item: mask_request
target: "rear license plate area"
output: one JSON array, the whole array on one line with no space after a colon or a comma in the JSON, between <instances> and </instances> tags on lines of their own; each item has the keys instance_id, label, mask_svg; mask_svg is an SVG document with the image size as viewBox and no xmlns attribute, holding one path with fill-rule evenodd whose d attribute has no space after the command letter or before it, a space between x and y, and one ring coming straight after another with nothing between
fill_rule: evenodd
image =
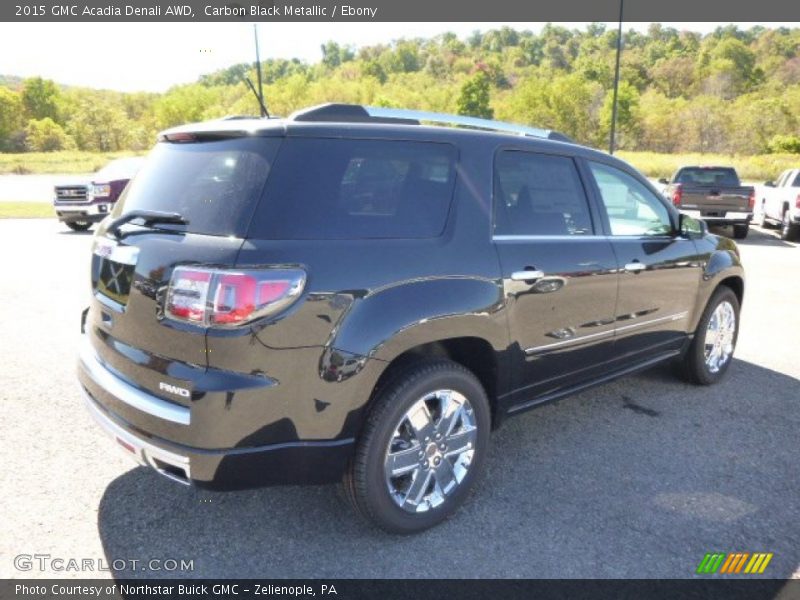
<instances>
[{"instance_id":1,"label":"rear license plate area","mask_svg":"<svg viewBox=\"0 0 800 600\"><path fill-rule=\"evenodd\" d=\"M127 305L135 266L114 261L104 257L101 262L100 271L97 286L97 291L117 303L123 306Z\"/></svg>"}]
</instances>

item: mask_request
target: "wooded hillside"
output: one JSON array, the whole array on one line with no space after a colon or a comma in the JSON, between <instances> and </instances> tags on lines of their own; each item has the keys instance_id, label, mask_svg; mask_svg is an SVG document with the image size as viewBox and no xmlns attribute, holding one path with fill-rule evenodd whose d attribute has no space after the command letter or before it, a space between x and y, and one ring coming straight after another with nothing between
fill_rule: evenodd
<instances>
[{"instance_id":1,"label":"wooded hillside","mask_svg":"<svg viewBox=\"0 0 800 600\"><path fill-rule=\"evenodd\" d=\"M548 25L538 34L506 28L474 34L463 40L450 33L430 39L402 39L390 44L353 49L330 42L322 46L322 60L312 65L296 60L267 60L262 65L267 103L272 114L285 115L300 107L332 101L422 109L490 117L559 130L583 143L603 148L607 146L617 32L596 24L579 31ZM661 152L800 153L800 29L778 29L722 27L706 36L653 24L646 33L624 32L619 103L619 145L621 149ZM141 150L152 145L156 131L181 123L237 114L257 114L257 104L241 78L247 74L255 81L254 65L240 64L202 77L197 83L173 87L164 94L129 93L60 86L49 80L0 77L0 151L12 152L75 149L93 151Z\"/></svg>"}]
</instances>

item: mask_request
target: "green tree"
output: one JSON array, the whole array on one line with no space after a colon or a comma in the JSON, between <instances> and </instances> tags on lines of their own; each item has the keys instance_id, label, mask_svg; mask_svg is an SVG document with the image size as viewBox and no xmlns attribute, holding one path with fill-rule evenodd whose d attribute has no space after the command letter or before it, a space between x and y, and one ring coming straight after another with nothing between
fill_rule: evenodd
<instances>
[{"instance_id":1,"label":"green tree","mask_svg":"<svg viewBox=\"0 0 800 600\"><path fill-rule=\"evenodd\" d=\"M330 41L320 46L323 55L322 62L325 65L330 68L334 68L345 62L352 61L355 55L351 47L344 46L340 46L337 42Z\"/></svg>"},{"instance_id":2,"label":"green tree","mask_svg":"<svg viewBox=\"0 0 800 600\"><path fill-rule=\"evenodd\" d=\"M457 114L489 119L493 118L494 112L490 105L490 83L489 76L483 71L478 71L462 85L457 102Z\"/></svg>"},{"instance_id":3,"label":"green tree","mask_svg":"<svg viewBox=\"0 0 800 600\"><path fill-rule=\"evenodd\" d=\"M368 60L361 63L361 70L364 77L373 77L382 84L386 83L387 75L380 63L375 60Z\"/></svg>"},{"instance_id":4,"label":"green tree","mask_svg":"<svg viewBox=\"0 0 800 600\"><path fill-rule=\"evenodd\" d=\"M691 94L694 81L694 62L689 56L675 56L658 60L650 70L650 77L655 87L669 98L687 97Z\"/></svg>"},{"instance_id":5,"label":"green tree","mask_svg":"<svg viewBox=\"0 0 800 600\"><path fill-rule=\"evenodd\" d=\"M78 101L67 127L67 131L75 141L78 148L82 150L99 151L116 151L131 148L131 124L121 106L100 95L83 97Z\"/></svg>"},{"instance_id":6,"label":"green tree","mask_svg":"<svg viewBox=\"0 0 800 600\"><path fill-rule=\"evenodd\" d=\"M718 152L724 149L729 136L730 123L728 105L724 100L716 96L706 95L701 95L691 99L680 112L675 115L675 122L680 124L683 141L679 150L685 152Z\"/></svg>"},{"instance_id":7,"label":"green tree","mask_svg":"<svg viewBox=\"0 0 800 600\"><path fill-rule=\"evenodd\" d=\"M626 81L620 81L617 100L617 114L615 143L617 148L624 149L634 149L638 146L637 141L640 128L639 111L639 94L635 87ZM601 111L601 122L604 134L610 131L613 109L613 90L608 90Z\"/></svg>"},{"instance_id":8,"label":"green tree","mask_svg":"<svg viewBox=\"0 0 800 600\"><path fill-rule=\"evenodd\" d=\"M774 135L768 145L768 152L773 153L787 153L800 154L800 136L796 135Z\"/></svg>"},{"instance_id":9,"label":"green tree","mask_svg":"<svg viewBox=\"0 0 800 600\"><path fill-rule=\"evenodd\" d=\"M730 106L728 112L729 134L725 149L733 153L753 154L767 152L774 137L789 132L797 131L798 117L782 97L763 97L760 93L755 92L737 98Z\"/></svg>"},{"instance_id":10,"label":"green tree","mask_svg":"<svg viewBox=\"0 0 800 600\"><path fill-rule=\"evenodd\" d=\"M681 132L681 125L676 119L676 115L680 114L686 107L686 100L682 98L669 98L657 90L651 89L641 95L639 106L640 124L641 128L638 143L638 147L658 152L670 153L679 151L684 142Z\"/></svg>"},{"instance_id":11,"label":"green tree","mask_svg":"<svg viewBox=\"0 0 800 600\"><path fill-rule=\"evenodd\" d=\"M227 112L225 108L221 106L222 92L220 87L209 87L195 84L172 88L155 102L154 110L157 127L161 129L181 124L200 121L206 119L225 116Z\"/></svg>"},{"instance_id":12,"label":"green tree","mask_svg":"<svg viewBox=\"0 0 800 600\"><path fill-rule=\"evenodd\" d=\"M536 127L552 129L562 132L579 142L595 146L601 143L598 118L598 111L602 102L603 88L596 82L588 81L576 73L546 78L542 77L530 78L516 87L498 107L498 116L502 119L528 124Z\"/></svg>"},{"instance_id":13,"label":"green tree","mask_svg":"<svg viewBox=\"0 0 800 600\"><path fill-rule=\"evenodd\" d=\"M51 118L47 117L40 120L30 120L25 129L25 134L26 146L29 150L39 152L49 152L69 149L74 147L74 143L61 126L55 123Z\"/></svg>"},{"instance_id":14,"label":"green tree","mask_svg":"<svg viewBox=\"0 0 800 600\"><path fill-rule=\"evenodd\" d=\"M42 119L49 118L58 123L60 93L59 89L53 81L43 79L39 76L25 80L23 85L22 94L22 101L25 108L26 115L32 119Z\"/></svg>"},{"instance_id":15,"label":"green tree","mask_svg":"<svg viewBox=\"0 0 800 600\"><path fill-rule=\"evenodd\" d=\"M701 69L700 74L705 77L704 87L705 91L724 98L729 99L747 91L755 84L759 82L763 74L761 70L756 68L756 55L743 42L738 39L730 37L713 44L712 38L706 41L706 50L700 54Z\"/></svg>"},{"instance_id":16,"label":"green tree","mask_svg":"<svg viewBox=\"0 0 800 600\"><path fill-rule=\"evenodd\" d=\"M19 133L23 126L23 104L19 94L4 87L0 87L0 151L8 151L14 149L14 137Z\"/></svg>"},{"instance_id":17,"label":"green tree","mask_svg":"<svg viewBox=\"0 0 800 600\"><path fill-rule=\"evenodd\" d=\"M267 103L272 114L287 115L295 109L321 102L353 102L490 116L563 131L578 141L603 148L607 145L617 30L594 23L581 30L549 25L537 33L506 27L461 38L450 32L428 39L400 39L354 50L333 41L323 45L321 59L312 64L296 59L267 59L261 64ZM646 33L625 31L621 73L619 140L622 148L676 152L695 150L752 153L792 147L778 136L800 137L800 27L722 27L707 35L652 24ZM240 63L201 77L195 84L177 86L161 94L131 94L71 87L62 89L51 81L0 76L0 151L24 149L27 122L36 121L29 134L55 130L44 119L52 120L83 149L140 149L151 145L157 130L173 125L236 114L257 114L258 106L241 79L246 74L254 80L254 64Z\"/></svg>"}]
</instances>

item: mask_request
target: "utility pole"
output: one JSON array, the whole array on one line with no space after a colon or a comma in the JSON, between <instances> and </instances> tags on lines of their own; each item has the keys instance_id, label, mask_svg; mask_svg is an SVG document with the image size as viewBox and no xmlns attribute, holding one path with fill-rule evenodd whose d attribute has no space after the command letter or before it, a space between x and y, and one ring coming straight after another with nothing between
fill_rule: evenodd
<instances>
[{"instance_id":1,"label":"utility pole","mask_svg":"<svg viewBox=\"0 0 800 600\"><path fill-rule=\"evenodd\" d=\"M620 60L622 48L623 3L624 0L619 0L619 21L617 42L615 74L613 92L612 117L611 122L609 148L609 153L613 155L615 148L615 135L617 115L618 92L620 68Z\"/></svg>"}]
</instances>

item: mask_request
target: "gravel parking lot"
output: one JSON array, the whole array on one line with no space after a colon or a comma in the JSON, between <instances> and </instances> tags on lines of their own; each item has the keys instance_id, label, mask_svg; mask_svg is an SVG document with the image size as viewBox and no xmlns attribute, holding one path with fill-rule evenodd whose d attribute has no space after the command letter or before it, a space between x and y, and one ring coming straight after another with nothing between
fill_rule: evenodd
<instances>
[{"instance_id":1,"label":"gravel parking lot","mask_svg":"<svg viewBox=\"0 0 800 600\"><path fill-rule=\"evenodd\" d=\"M510 421L494 435L486 475L465 508L443 526L415 537L391 537L364 527L330 487L289 487L223 494L184 488L132 463L97 430L82 406L73 375L80 311L88 302L87 260L92 235L71 233L52 220L0 220L3 280L0 289L2 388L0 430L3 532L0 538L0 577L117 576L276 577L690 577L706 552L774 552L766 577L800 577L800 464L798 460L800 420L800 247L778 240L774 231L755 230L741 246L748 277L739 347L726 381L714 388L691 387L673 378L669 367L661 367L540 408ZM194 571L119 569L110 572L38 570L16 569L14 557L22 554L105 561L193 560Z\"/></svg>"}]
</instances>

